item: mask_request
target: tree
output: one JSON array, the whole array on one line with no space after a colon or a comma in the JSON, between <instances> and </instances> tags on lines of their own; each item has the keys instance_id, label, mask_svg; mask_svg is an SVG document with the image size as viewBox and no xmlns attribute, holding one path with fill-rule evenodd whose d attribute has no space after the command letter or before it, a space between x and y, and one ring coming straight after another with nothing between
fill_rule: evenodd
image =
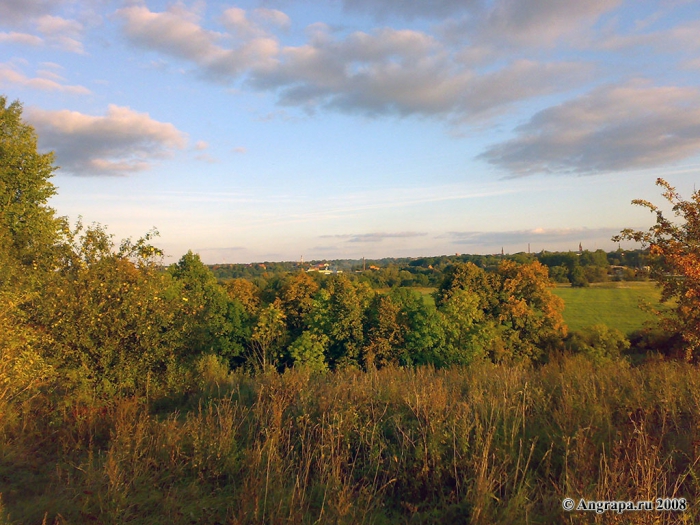
<instances>
[{"instance_id":1,"label":"tree","mask_svg":"<svg viewBox=\"0 0 700 525\"><path fill-rule=\"evenodd\" d=\"M494 316L504 328L504 336L508 342L508 346L513 355L537 358L560 345L567 332L567 328L563 320L562 313L564 306L563 300L551 292L552 283L549 279L547 267L537 262L520 265L511 261L503 261L499 266L495 276L494 292L498 298L498 304L495 309Z\"/></svg>"},{"instance_id":2,"label":"tree","mask_svg":"<svg viewBox=\"0 0 700 525\"><path fill-rule=\"evenodd\" d=\"M353 283L346 276L342 275L330 277L327 283L327 288L321 290L317 293L310 311L307 315L309 331L319 336L324 334L328 339L327 361L331 368L347 366L359 366L360 352L364 344L364 328L363 323L367 309L374 293L365 283Z\"/></svg>"},{"instance_id":3,"label":"tree","mask_svg":"<svg viewBox=\"0 0 700 525\"><path fill-rule=\"evenodd\" d=\"M37 138L33 128L22 121L22 105L17 101L7 105L7 98L0 95L0 227L6 231L11 239L11 248L15 256L25 265L35 264L40 255L50 254L52 246L56 239L59 223L54 210L47 205L48 199L56 193L55 187L49 181L57 167L53 165L53 153L40 154L37 150Z\"/></svg>"},{"instance_id":4,"label":"tree","mask_svg":"<svg viewBox=\"0 0 700 525\"><path fill-rule=\"evenodd\" d=\"M47 201L56 192L49 180L56 169L53 165L53 154L38 154L36 136L32 127L22 121L22 105L16 101L8 105L6 97L0 95L0 412L4 412L2 404L7 401L33 395L53 370L38 352L39 342L46 338L46 334L29 323L31 301L42 294L41 276L46 274L37 270L51 267L52 248L57 238L59 221L54 217L54 210L47 206Z\"/></svg>"},{"instance_id":5,"label":"tree","mask_svg":"<svg viewBox=\"0 0 700 525\"><path fill-rule=\"evenodd\" d=\"M700 191L694 191L690 200L684 200L674 187L660 177L655 183L666 191L661 194L672 206L672 213L683 222L676 223L669 219L660 208L647 201L639 199L633 200L632 204L644 207L656 215L656 223L647 232L624 228L619 235L613 237L613 241L632 240L641 243L643 248L649 246L649 263L651 267L651 276L662 288L662 302L672 301L673 306L668 314L662 314L661 322L667 331L680 334L684 344L683 355L686 360L697 360L700 355Z\"/></svg>"},{"instance_id":6,"label":"tree","mask_svg":"<svg viewBox=\"0 0 700 525\"><path fill-rule=\"evenodd\" d=\"M229 317L229 298L224 289L218 284L215 276L202 262L198 255L188 251L177 263L170 266L168 270L174 280L177 292L183 303L183 313L181 330L186 334L186 344L193 357L205 352L212 352L228 359L237 357L241 346L235 343L235 325Z\"/></svg>"},{"instance_id":7,"label":"tree","mask_svg":"<svg viewBox=\"0 0 700 525\"><path fill-rule=\"evenodd\" d=\"M110 235L99 224L84 229L80 221L75 230L66 233L66 242L61 247L56 270L43 277L41 294L35 294L28 303L28 323L43 335L35 346L41 349L41 354L62 374L62 388L82 386L95 393L107 396L143 392L165 384L168 366L177 362L180 356L181 338L174 323L181 315L182 301L171 293L171 279L159 269L156 261L159 251L148 244L148 236L133 243L128 240L115 247Z\"/></svg>"}]
</instances>

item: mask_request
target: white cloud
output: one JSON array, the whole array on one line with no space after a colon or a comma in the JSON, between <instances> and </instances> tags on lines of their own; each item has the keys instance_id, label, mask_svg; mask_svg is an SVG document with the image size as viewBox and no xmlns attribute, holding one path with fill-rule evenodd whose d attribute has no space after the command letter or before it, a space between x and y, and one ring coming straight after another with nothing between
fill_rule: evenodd
<instances>
[{"instance_id":1,"label":"white cloud","mask_svg":"<svg viewBox=\"0 0 700 525\"><path fill-rule=\"evenodd\" d=\"M173 8L164 12L153 12L144 6L132 6L117 11L117 15L124 21L124 30L128 39L135 45L159 52L195 63L204 75L217 81L230 81L254 64L261 64L277 53L278 45L276 40L267 36L250 37L258 31L245 31L241 28L251 27L241 9L233 8L229 10L225 20L229 27L241 33L242 42L232 48L224 47L227 35L205 29L200 25L195 15L180 8Z\"/></svg>"},{"instance_id":2,"label":"white cloud","mask_svg":"<svg viewBox=\"0 0 700 525\"><path fill-rule=\"evenodd\" d=\"M8 42L9 43L17 44L34 46L38 46L43 44L43 39L37 36L26 33L12 32L0 32L0 43Z\"/></svg>"},{"instance_id":3,"label":"white cloud","mask_svg":"<svg viewBox=\"0 0 700 525\"><path fill-rule=\"evenodd\" d=\"M291 25L291 20L288 15L276 9L258 8L253 11L253 17L261 24L267 24L285 29Z\"/></svg>"},{"instance_id":4,"label":"white cloud","mask_svg":"<svg viewBox=\"0 0 700 525\"><path fill-rule=\"evenodd\" d=\"M67 85L61 82L63 78L51 72L43 71L38 72L42 76L32 78L28 77L16 69L12 64L6 63L0 63L0 85L7 86L17 86L45 91L51 91L62 92L77 95L86 95L92 93L89 89L80 85Z\"/></svg>"},{"instance_id":5,"label":"white cloud","mask_svg":"<svg viewBox=\"0 0 700 525\"><path fill-rule=\"evenodd\" d=\"M485 117L500 111L513 102L570 88L583 80L591 68L585 64L565 63L549 64L522 60L513 62L488 73L480 74L455 61L445 47L431 36L417 31L385 28L369 33L355 32L342 40L319 29L308 45L283 48L279 59L269 67L256 67L251 72L250 85L258 89L278 91L280 104L304 107L311 110L326 107L350 113L435 116L446 117L458 122Z\"/></svg>"},{"instance_id":6,"label":"white cloud","mask_svg":"<svg viewBox=\"0 0 700 525\"><path fill-rule=\"evenodd\" d=\"M144 170L150 167L151 161L171 155L174 150L185 148L187 136L170 123L164 123L154 120L146 113L139 113L129 108L110 105L105 116L92 116L69 110L49 111L31 107L26 113L27 120L38 130L40 148L55 150L58 164L69 173L77 175L121 175Z\"/></svg>"},{"instance_id":7,"label":"white cloud","mask_svg":"<svg viewBox=\"0 0 700 525\"><path fill-rule=\"evenodd\" d=\"M209 146L209 145L206 141L200 140L196 142L194 146L195 150L200 150L198 151L206 150Z\"/></svg>"},{"instance_id":8,"label":"white cloud","mask_svg":"<svg viewBox=\"0 0 700 525\"><path fill-rule=\"evenodd\" d=\"M84 53L83 45L81 41L83 29L83 25L77 21L73 20L69 20L58 16L44 15L37 19L35 23L38 31L45 36L48 43L67 51L78 53Z\"/></svg>"},{"instance_id":9,"label":"white cloud","mask_svg":"<svg viewBox=\"0 0 700 525\"><path fill-rule=\"evenodd\" d=\"M641 81L635 81L626 84L601 87L583 96L537 113L525 124L516 129L517 136L513 139L491 147L479 157L518 176L541 172L566 173L596 173L613 170L622 170L660 166L688 158L700 152L700 89L673 86L655 87Z\"/></svg>"}]
</instances>

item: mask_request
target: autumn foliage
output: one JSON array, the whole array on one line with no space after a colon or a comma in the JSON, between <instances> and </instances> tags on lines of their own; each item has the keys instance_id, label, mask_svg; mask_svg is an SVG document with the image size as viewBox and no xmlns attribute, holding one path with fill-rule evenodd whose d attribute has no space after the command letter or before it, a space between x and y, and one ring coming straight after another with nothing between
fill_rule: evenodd
<instances>
[{"instance_id":1,"label":"autumn foliage","mask_svg":"<svg viewBox=\"0 0 700 525\"><path fill-rule=\"evenodd\" d=\"M695 191L689 200L684 200L674 187L660 177L656 183L664 189L663 196L672 207L673 215L681 221L677 223L667 217L661 208L645 200L634 200L633 204L644 207L656 215L656 223L647 231L624 230L613 240L633 240L649 247L651 258L651 276L658 282L662 289L662 299L671 305L670 314L663 314L661 322L667 332L680 334L684 345L679 350L687 360L697 360L700 355L700 191Z\"/></svg>"}]
</instances>

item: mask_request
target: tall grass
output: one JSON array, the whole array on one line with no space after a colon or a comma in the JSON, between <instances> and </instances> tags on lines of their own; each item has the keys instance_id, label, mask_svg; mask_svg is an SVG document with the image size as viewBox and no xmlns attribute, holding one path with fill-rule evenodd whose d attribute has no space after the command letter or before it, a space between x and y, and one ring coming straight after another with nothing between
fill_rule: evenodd
<instances>
[{"instance_id":1,"label":"tall grass","mask_svg":"<svg viewBox=\"0 0 700 525\"><path fill-rule=\"evenodd\" d=\"M0 443L0 486L5 523L303 523L697 523L700 517L695 505L699 492L700 376L692 365L663 362L632 368L620 361L597 366L582 358L564 358L540 368L482 363L459 369L386 369L365 373L349 370L319 375L297 369L281 374L211 376L186 398L157 400L123 399L108 403L66 404L59 410L47 399L35 398L3 422ZM658 497L685 497L690 504L687 512L604 514L562 511L562 498L605 500L654 499Z\"/></svg>"}]
</instances>

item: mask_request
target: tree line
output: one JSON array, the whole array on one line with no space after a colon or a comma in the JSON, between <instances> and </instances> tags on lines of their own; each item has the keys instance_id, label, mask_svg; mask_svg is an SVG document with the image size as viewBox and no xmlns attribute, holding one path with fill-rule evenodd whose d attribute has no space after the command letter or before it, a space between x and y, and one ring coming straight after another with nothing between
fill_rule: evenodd
<instances>
[{"instance_id":1,"label":"tree line","mask_svg":"<svg viewBox=\"0 0 700 525\"><path fill-rule=\"evenodd\" d=\"M152 244L157 232L117 243L103 226L68 222L46 204L56 190L50 180L56 169L52 155L37 152L35 131L22 120L22 104L0 99L0 302L0 348L0 401L6 402L35 394L46 386L77 395L147 394L183 389L199 367L213 361L228 368L243 367L252 370L304 367L319 370L345 368L376 369L387 365L443 367L468 364L476 360L544 362L554 353L569 350L585 351L601 359L616 358L629 344L619 332L602 327L585 334L568 334L561 315L564 303L550 291L558 267L573 277L577 270L609 264L608 255L601 251L578 254L540 254L537 259L530 257L451 261L442 267L433 300L401 284L402 271L413 275L427 262L407 261L405 268L391 267L398 280L389 291L378 291L376 284L351 273L318 278L305 271L288 272L264 283L239 277L221 282L195 253L188 252L177 263L163 267L161 251ZM680 336L690 360L698 349L697 323L698 283L697 224L698 194L689 202L680 200L669 185L665 188L677 211L689 222L677 227L651 206L662 226L647 233L626 231L620 236L649 244L652 275L664 284L664 297L680 299L665 328Z\"/></svg>"}]
</instances>

